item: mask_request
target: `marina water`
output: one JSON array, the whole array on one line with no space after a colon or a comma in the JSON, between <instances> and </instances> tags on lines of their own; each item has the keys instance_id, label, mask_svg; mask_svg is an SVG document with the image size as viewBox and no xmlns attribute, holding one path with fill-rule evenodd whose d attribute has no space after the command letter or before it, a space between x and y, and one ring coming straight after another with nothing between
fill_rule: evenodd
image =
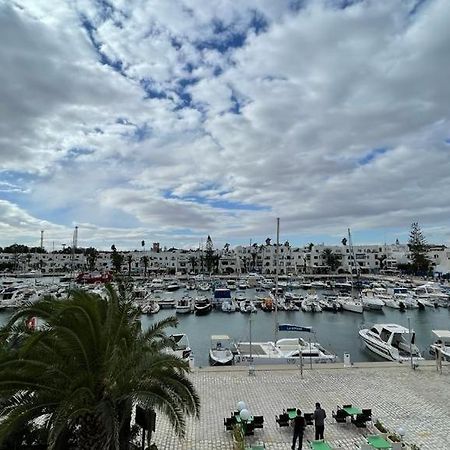
<instances>
[{"instance_id":1,"label":"marina water","mask_svg":"<svg viewBox=\"0 0 450 450\"><path fill-rule=\"evenodd\" d=\"M429 346L434 340L432 329L450 329L450 308L427 308L423 310L414 309L405 311L384 307L382 311L364 311L363 315L346 311L334 313L328 312L315 313L299 311L278 311L278 323L288 323L312 327L315 333L278 332L278 338L300 336L307 340L320 342L326 349L337 355L339 361L343 360L343 353L350 353L352 362L375 361L384 361L365 348L357 333L361 327L378 323L394 323L408 327L408 316L411 320L411 327L416 331L416 342L425 358L431 358L428 351ZM250 314L238 313L224 313L217 309L204 316L197 316L193 314L175 314L175 309L162 309L155 315L143 315L141 319L143 329L148 328L151 324L168 316L176 315L179 321L178 327L173 332L187 334L194 356L196 367L209 366L208 358L211 334L226 334L236 341L250 341L249 326ZM274 341L275 313L259 311L255 314L251 314L252 326L252 341ZM164 292L160 297L179 298L187 294L193 297L207 294L212 297L212 293L180 290L173 292ZM0 326L7 321L13 311L0 311ZM244 292L248 299L255 298L256 289L246 289ZM306 295L307 291L295 290L300 295ZM315 292L320 295L320 291Z\"/></svg>"}]
</instances>

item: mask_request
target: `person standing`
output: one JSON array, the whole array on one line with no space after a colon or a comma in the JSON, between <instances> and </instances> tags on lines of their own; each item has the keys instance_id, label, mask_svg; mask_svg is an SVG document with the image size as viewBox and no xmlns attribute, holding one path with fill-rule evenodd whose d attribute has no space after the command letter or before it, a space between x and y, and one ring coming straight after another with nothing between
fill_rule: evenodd
<instances>
[{"instance_id":1,"label":"person standing","mask_svg":"<svg viewBox=\"0 0 450 450\"><path fill-rule=\"evenodd\" d=\"M298 450L302 450L302 446L303 436L305 425L305 421L304 417L302 417L300 409L297 409L297 415L294 419L294 426L293 439L292 450L296 450L295 449L297 438L299 442L298 445Z\"/></svg>"},{"instance_id":2,"label":"person standing","mask_svg":"<svg viewBox=\"0 0 450 450\"><path fill-rule=\"evenodd\" d=\"M323 440L324 438L324 421L326 417L326 413L324 409L322 409L320 403L316 403L316 408L313 415L315 424L315 440Z\"/></svg>"}]
</instances>

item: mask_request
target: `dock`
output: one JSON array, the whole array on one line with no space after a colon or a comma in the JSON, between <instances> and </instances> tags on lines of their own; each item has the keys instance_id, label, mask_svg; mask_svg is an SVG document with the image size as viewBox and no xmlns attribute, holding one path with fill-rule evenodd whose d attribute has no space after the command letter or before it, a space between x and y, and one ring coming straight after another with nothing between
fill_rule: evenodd
<instances>
[{"instance_id":1,"label":"dock","mask_svg":"<svg viewBox=\"0 0 450 450\"><path fill-rule=\"evenodd\" d=\"M360 444L365 442L365 436L376 433L372 423L365 428L356 428L353 424L337 423L332 419L332 412L338 405L351 404L361 408L372 408L373 421L379 420L390 431L405 430L403 441L422 450L450 450L450 365L445 365L441 374L432 360L423 363L415 370L405 364L384 362L376 363L359 363L346 368L342 363L319 365L314 365L312 369L305 368L302 377L299 370L290 366L257 366L253 376L246 367L209 368L195 369L191 376L201 398L201 420L191 419L187 420L186 439L178 440L166 419L158 415L153 441L160 449L183 450L232 450L233 445L231 432L225 430L223 419L230 416L239 401L244 401L252 415L264 415L264 428L247 438L247 444L264 442L267 450L290 450L292 441L292 427L279 428L274 417L289 407L298 407L304 412L313 412L316 401L320 402L327 414L325 429L325 439L335 448L356 450ZM303 449L309 449L308 440L314 440L314 427L308 426L305 431Z\"/></svg>"}]
</instances>

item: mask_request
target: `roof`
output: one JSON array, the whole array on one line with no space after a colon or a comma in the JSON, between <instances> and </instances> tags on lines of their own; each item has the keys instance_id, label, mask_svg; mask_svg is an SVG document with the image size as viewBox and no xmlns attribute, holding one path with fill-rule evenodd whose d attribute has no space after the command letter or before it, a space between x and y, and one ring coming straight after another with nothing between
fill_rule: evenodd
<instances>
[{"instance_id":1,"label":"roof","mask_svg":"<svg viewBox=\"0 0 450 450\"><path fill-rule=\"evenodd\" d=\"M409 332L408 328L406 328L403 326L396 324L376 324L375 326L383 327L384 328L392 332L403 333L407 333Z\"/></svg>"},{"instance_id":2,"label":"roof","mask_svg":"<svg viewBox=\"0 0 450 450\"><path fill-rule=\"evenodd\" d=\"M432 330L432 331L438 338L445 339L450 339L450 331L448 330Z\"/></svg>"}]
</instances>

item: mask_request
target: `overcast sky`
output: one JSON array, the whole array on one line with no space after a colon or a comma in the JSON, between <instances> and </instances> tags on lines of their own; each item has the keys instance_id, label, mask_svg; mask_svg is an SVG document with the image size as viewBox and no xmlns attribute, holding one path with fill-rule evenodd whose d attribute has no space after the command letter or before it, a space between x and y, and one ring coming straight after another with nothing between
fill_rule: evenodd
<instances>
[{"instance_id":1,"label":"overcast sky","mask_svg":"<svg viewBox=\"0 0 450 450\"><path fill-rule=\"evenodd\" d=\"M113 243L120 249L139 248L141 240L185 247L195 246L210 233L216 245L259 242L275 234L275 217L281 217L281 238L295 243L338 243L351 226L355 243L406 241L411 221L419 221L429 241L450 243L450 2L446 0L209 0L0 0L0 245L21 242L36 245L43 228L48 248L70 242L73 227L78 224L80 244L109 248Z\"/></svg>"}]
</instances>

